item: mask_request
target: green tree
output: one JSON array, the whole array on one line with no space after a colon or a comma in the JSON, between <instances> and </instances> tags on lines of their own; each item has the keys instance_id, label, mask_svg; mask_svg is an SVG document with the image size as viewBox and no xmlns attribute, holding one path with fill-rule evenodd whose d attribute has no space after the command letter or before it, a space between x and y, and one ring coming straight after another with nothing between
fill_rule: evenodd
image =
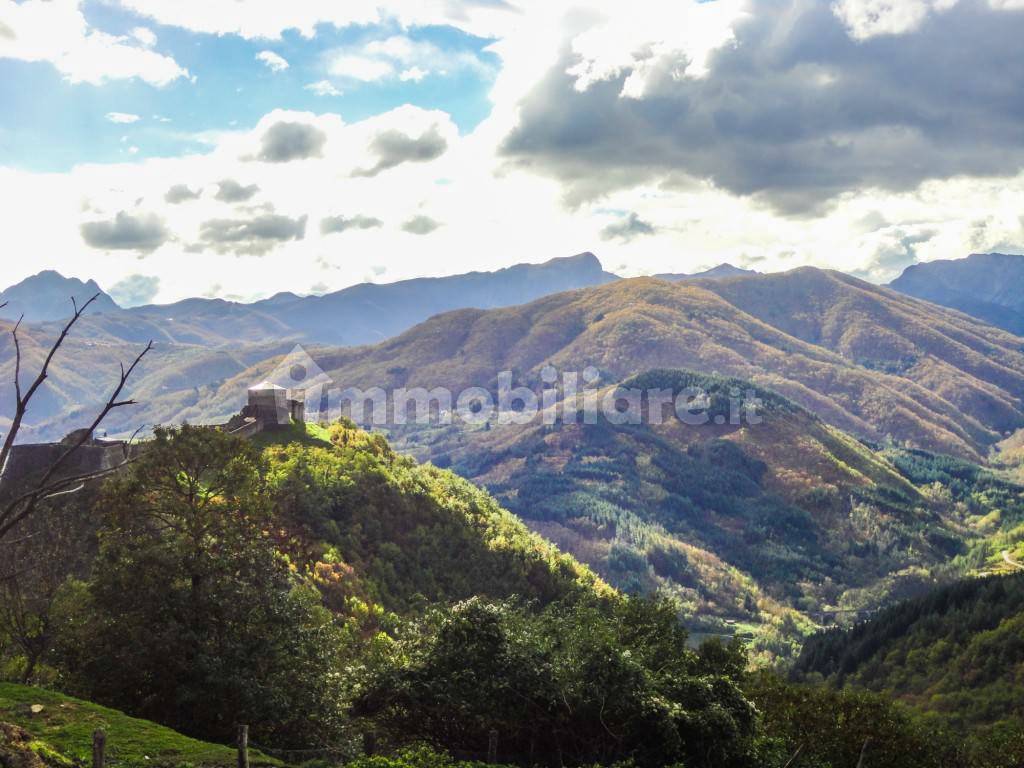
<instances>
[{"instance_id":1,"label":"green tree","mask_svg":"<svg viewBox=\"0 0 1024 768\"><path fill-rule=\"evenodd\" d=\"M341 634L315 589L301 582L275 545L260 456L251 445L213 430L186 426L178 430L158 429L151 444L129 471L107 482L99 505L104 515L100 554L90 586L91 617L76 639L65 644L63 665L71 674L71 687L91 697L202 738L229 739L234 723L245 722L253 728L254 738L277 745L318 743L335 736L340 725L339 682Z\"/></svg>"},{"instance_id":2,"label":"green tree","mask_svg":"<svg viewBox=\"0 0 1024 768\"><path fill-rule=\"evenodd\" d=\"M397 741L423 740L436 747L483 757L491 728L499 733L501 759L522 763L553 761L574 766L632 759L641 765L660 766L681 762L691 766L748 765L754 725L754 710L740 692L737 679L744 665L740 648L719 646L709 656L692 651L670 605L635 599L554 604L537 613L506 602L494 603L472 598L415 625L399 642L392 657L372 674L356 703L355 713L373 719Z\"/></svg>"},{"instance_id":3,"label":"green tree","mask_svg":"<svg viewBox=\"0 0 1024 768\"><path fill-rule=\"evenodd\" d=\"M753 674L745 689L761 713L760 724L762 739L777 750L774 758L766 761L767 765L783 765L788 757L800 749L799 765L808 768L828 768L857 765L863 751L865 758L864 765L874 768L957 768L968 765L956 738L940 728L926 725L908 709L879 694L850 689L839 691L824 686L788 683L769 671Z\"/></svg>"}]
</instances>

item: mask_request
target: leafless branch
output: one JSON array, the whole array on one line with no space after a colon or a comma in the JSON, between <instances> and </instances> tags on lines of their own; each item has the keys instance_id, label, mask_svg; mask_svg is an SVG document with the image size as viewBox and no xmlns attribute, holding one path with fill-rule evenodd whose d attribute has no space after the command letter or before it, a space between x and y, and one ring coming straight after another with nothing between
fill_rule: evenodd
<instances>
[{"instance_id":1,"label":"leafless branch","mask_svg":"<svg viewBox=\"0 0 1024 768\"><path fill-rule=\"evenodd\" d=\"M72 298L74 313L65 325L51 347L38 374L27 391L22 395L20 385L20 344L18 334L21 322L20 318L12 331L17 355L17 371L15 384L17 396L15 415L2 448L0 448L0 474L6 466L9 455L21 426L24 415L32 398L48 376L50 363L74 326L88 307L99 297L98 293L92 296L80 309Z\"/></svg>"},{"instance_id":2,"label":"leafless branch","mask_svg":"<svg viewBox=\"0 0 1024 768\"><path fill-rule=\"evenodd\" d=\"M57 477L58 473L66 464L71 456L86 444L106 417L115 409L135 404L135 399L120 399L127 382L145 356L154 347L151 340L127 368L121 362L119 380L111 395L88 427L80 431L71 443L46 470L32 489L6 502L0 510L0 542L15 527L29 516L43 499L68 492L75 486L112 474L131 461L127 444L125 450L125 460L114 467L65 478ZM21 323L20 319L12 331L16 353L15 388L17 401L15 415L0 453L0 479L4 476L14 444L31 400L48 376L50 364L71 330L87 309L99 297L98 292L80 307L72 296L74 313L50 348L39 372L28 389L22 392L20 382L21 352L18 334ZM131 440L138 435L137 429Z\"/></svg>"}]
</instances>

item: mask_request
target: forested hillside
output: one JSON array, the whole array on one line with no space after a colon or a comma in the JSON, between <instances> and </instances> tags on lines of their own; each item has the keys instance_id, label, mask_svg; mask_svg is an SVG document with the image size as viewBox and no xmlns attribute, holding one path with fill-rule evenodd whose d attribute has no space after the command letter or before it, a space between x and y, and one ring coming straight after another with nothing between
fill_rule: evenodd
<instances>
[{"instance_id":1,"label":"forested hillside","mask_svg":"<svg viewBox=\"0 0 1024 768\"><path fill-rule=\"evenodd\" d=\"M698 647L680 620L678 601L629 598L612 591L586 568L528 530L484 492L448 472L396 454L384 439L342 422L326 429L301 425L247 443L206 428L159 429L137 461L93 491L48 507L24 526L11 551L19 571L0 585L0 674L42 684L217 743L230 740L237 722L250 724L254 741L277 755L328 754L336 764L354 761L368 731L391 753L420 749L393 759L394 768L429 768L450 764L444 752L483 760L491 731L501 733L500 760L519 765L559 762L570 767L629 760L648 768L681 763L702 768L782 767L798 749L817 766L855 762L867 737L878 739L875 765L907 768L997 765L971 756L990 752L986 742L959 743L950 733L926 731L911 712L869 694L834 694L821 688L793 687L771 675L750 676L744 643L713 640ZM692 443L693 453L650 453L663 483L680 471L673 494L690 493L693 514L717 492L720 517L732 520L739 553L772 533L820 537L812 519L785 501L784 484L762 483L766 469L756 458L757 444L718 438ZM650 527L652 573L707 576L695 550L669 543ZM862 470L896 493L903 480L852 442L835 435L827 443L843 460L861 463L837 471L848 480ZM810 428L816 423L790 402L772 396L765 409ZM631 473L596 461L591 481L618 471L610 485L632 494ZM62 704L61 720L80 730L92 704ZM603 501L584 473L568 472L575 493ZM798 621L764 595L756 608L782 623ZM783 567L785 553L763 543L764 557L751 567ZM184 752L201 748L173 733L153 733ZM650 452L667 438L626 436ZM831 568L828 558L784 566L811 570ZM624 436L602 431L596 445L612 446ZM662 371L654 379L684 384L693 379ZM815 742L806 744L806 724L813 723ZM25 751L23 740L0 745Z\"/></svg>"},{"instance_id":2,"label":"forested hillside","mask_svg":"<svg viewBox=\"0 0 1024 768\"><path fill-rule=\"evenodd\" d=\"M434 602L444 603L475 597L535 601L538 605L613 594L592 573L536 536L486 494L454 475L396 455L382 438L342 424L308 433L302 424L254 445L199 426L157 431L136 462L100 487L59 501L26 522L9 545L0 592L0 636L4 637L0 667L8 677L55 682L67 691L179 729L195 737L228 739L233 719L242 716L282 744L337 735L341 714L340 669L384 628ZM248 667L254 657L263 659L258 669Z\"/></svg>"},{"instance_id":3,"label":"forested hillside","mask_svg":"<svg viewBox=\"0 0 1024 768\"><path fill-rule=\"evenodd\" d=\"M869 621L846 631L835 630L810 638L793 671L797 677L823 678L835 686L854 686L891 695L939 717L962 731L970 726L1003 724L1024 727L1021 717L1024 698L1024 573L963 581L883 611Z\"/></svg>"},{"instance_id":4,"label":"forested hillside","mask_svg":"<svg viewBox=\"0 0 1024 768\"><path fill-rule=\"evenodd\" d=\"M625 381L621 387L676 392L699 386L711 397L708 423L700 427L672 419L660 424L565 423L434 428L406 427L393 433L397 446L483 484L532 528L592 567L613 585L630 592L672 594L696 629L748 637L755 652L770 658L797 653L803 638L818 623L855 621L880 605L923 591L938 582L988 567L994 544L1013 531L1024 504L1024 490L966 461L890 447L882 451L845 435L786 398L762 390L758 424L715 425L714 416L728 413L730 392L750 390L751 383L679 371L652 371Z\"/></svg>"},{"instance_id":5,"label":"forested hillside","mask_svg":"<svg viewBox=\"0 0 1024 768\"><path fill-rule=\"evenodd\" d=\"M449 473L394 454L383 438L341 423L328 430L300 426L247 443L205 428L160 429L135 463L93 491L39 513L11 551L23 569L2 584L2 672L79 696L79 702L26 688L0 687L0 715L10 700L42 702L41 716L27 723L35 742L14 726L0 726L0 753L60 759L78 753L89 723L105 726L122 762L132 765L146 744L162 745L154 764L219 764L224 754L180 736L142 721L130 741L121 715L85 702L94 701L213 742L230 740L237 722L249 723L254 741L279 755L328 754L336 764L354 760L368 731L377 734L381 749L419 748L418 757L396 758L395 766L445 766L450 759L432 749L482 757L491 731L500 728L503 761L522 765L556 761L573 766L628 759L652 768L681 762L705 768L781 765L798 746L780 725L767 722L756 709L789 695L781 683L750 685L743 645L712 642L694 650L673 603L617 596L583 567L528 531L490 497ZM872 704L893 721L891 748L915 744L917 767L938 768L952 743L926 743L912 718L880 701ZM849 758L870 723L853 717L842 724L822 725L824 754ZM52 567L37 572L30 564L46 560ZM25 723L17 705L9 717Z\"/></svg>"}]
</instances>

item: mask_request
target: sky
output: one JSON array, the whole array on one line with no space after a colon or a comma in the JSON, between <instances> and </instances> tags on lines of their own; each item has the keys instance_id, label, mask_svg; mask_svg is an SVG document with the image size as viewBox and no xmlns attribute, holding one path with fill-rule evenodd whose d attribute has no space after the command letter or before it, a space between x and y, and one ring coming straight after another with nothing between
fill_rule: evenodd
<instances>
[{"instance_id":1,"label":"sky","mask_svg":"<svg viewBox=\"0 0 1024 768\"><path fill-rule=\"evenodd\" d=\"M723 262L767 272L815 264L885 283L913 263L1024 247L1024 0L596 0L290 0L0 0L0 287L46 269L97 282L124 306L202 296L249 302L282 291L322 293L357 283L488 270L592 250L609 271L627 276L701 270Z\"/></svg>"}]
</instances>

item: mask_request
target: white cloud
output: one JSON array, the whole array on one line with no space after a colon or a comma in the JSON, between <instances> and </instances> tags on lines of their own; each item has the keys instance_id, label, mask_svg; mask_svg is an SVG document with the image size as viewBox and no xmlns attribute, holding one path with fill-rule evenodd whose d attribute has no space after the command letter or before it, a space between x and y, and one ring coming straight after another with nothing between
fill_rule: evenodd
<instances>
[{"instance_id":1,"label":"white cloud","mask_svg":"<svg viewBox=\"0 0 1024 768\"><path fill-rule=\"evenodd\" d=\"M388 61L364 56L348 54L338 54L332 60L329 67L329 73L337 77L366 82L380 80L393 75L395 71L394 64Z\"/></svg>"},{"instance_id":2,"label":"white cloud","mask_svg":"<svg viewBox=\"0 0 1024 768\"><path fill-rule=\"evenodd\" d=\"M832 4L833 11L844 23L853 38L863 40L880 35L902 35L916 30L932 12L940 13L950 9L957 4L958 0L838 0Z\"/></svg>"},{"instance_id":3,"label":"white cloud","mask_svg":"<svg viewBox=\"0 0 1024 768\"><path fill-rule=\"evenodd\" d=\"M404 82L406 81L419 82L429 75L429 71L421 69L417 66L412 67L399 73L399 79Z\"/></svg>"},{"instance_id":4,"label":"white cloud","mask_svg":"<svg viewBox=\"0 0 1024 768\"><path fill-rule=\"evenodd\" d=\"M327 79L304 85L304 90L308 90L319 96L341 96L342 92Z\"/></svg>"},{"instance_id":5,"label":"white cloud","mask_svg":"<svg viewBox=\"0 0 1024 768\"><path fill-rule=\"evenodd\" d=\"M446 75L468 70L488 75L490 69L473 52L442 49L430 41L414 40L405 35L393 35L388 37L369 41L357 46L347 46L334 51L330 57L329 71L333 76L365 82L370 82L394 78L406 81L418 82L431 75Z\"/></svg>"},{"instance_id":6,"label":"white cloud","mask_svg":"<svg viewBox=\"0 0 1024 768\"><path fill-rule=\"evenodd\" d=\"M138 37L115 36L90 27L80 9L80 0L27 0L19 3L12 0L0 0L0 24L11 33L0 36L0 58L49 62L72 83L84 82L98 85L110 80L139 78L155 86L165 86L189 73L170 57L158 53L139 43Z\"/></svg>"},{"instance_id":7,"label":"white cloud","mask_svg":"<svg viewBox=\"0 0 1024 768\"><path fill-rule=\"evenodd\" d=\"M576 89L582 91L599 82L614 79L625 73L629 73L622 87L622 96L636 98L643 97L649 79L668 70L673 78L700 77L706 74L708 58L714 51L733 41L733 25L742 17L744 3L734 0L718 0L712 3L684 2L654 5L646 3L627 15L617 9L600 13L595 11L598 21L571 38L571 46L580 61L568 72L576 78Z\"/></svg>"},{"instance_id":8,"label":"white cloud","mask_svg":"<svg viewBox=\"0 0 1024 768\"><path fill-rule=\"evenodd\" d=\"M270 69L275 72L279 72L288 69L289 65L288 61L278 54L272 51L266 50L260 52L256 55L256 59L262 62Z\"/></svg>"},{"instance_id":9,"label":"white cloud","mask_svg":"<svg viewBox=\"0 0 1024 768\"><path fill-rule=\"evenodd\" d=\"M117 112L108 112L105 117L108 121L120 124L129 124L137 122L141 119L138 115L129 113Z\"/></svg>"},{"instance_id":10,"label":"white cloud","mask_svg":"<svg viewBox=\"0 0 1024 768\"><path fill-rule=\"evenodd\" d=\"M131 30L131 34L139 43L148 48L154 47L157 43L157 36L153 31L145 27L136 27Z\"/></svg>"},{"instance_id":11,"label":"white cloud","mask_svg":"<svg viewBox=\"0 0 1024 768\"><path fill-rule=\"evenodd\" d=\"M927 260L989 249L1022 239L1019 211L1024 209L1024 175L998 180L958 180L928 183L917 191L899 194L871 191L842 200L829 213L811 220L791 220L709 185L698 182L687 190L667 190L652 184L631 188L571 211L563 207L561 184L523 170L502 168L485 133L462 136L445 113L405 107L353 124L335 115L276 111L265 116L253 130L218 134L208 154L108 165L82 165L65 174L33 174L0 168L0 196L17 196L19 207L0 209L0 228L25 258L0 266L0 285L21 279L20 264L49 267L111 285L140 272L160 278L160 300L171 301L205 292L215 282L227 293L253 297L273 290L305 291L314 282L334 290L364 280L369 264L352 254L385 254L388 280L487 269L594 249L608 267L628 263L632 274L690 271L724 261L768 271L810 264L858 271L877 280L889 279L908 258ZM241 159L259 154L268 130L282 123L307 125L328 136L320 156L293 163L255 163ZM381 161L374 141L382 135L424 136L434 131L445 138L448 150L428 160L398 163L378 175L352 175ZM656 224L656 233L642 237L602 239L601 233L625 214ZM243 204L224 202L211 193L226 178L259 187L259 198ZM86 222L113 222L103 248L84 248L79 227ZM230 250L211 242L211 232L252 234L253 243ZM207 191L181 206L165 201L171 183ZM344 251L339 251L337 228L321 226L323 221L367 221L344 229ZM273 228L290 222L292 237L275 237Z\"/></svg>"}]
</instances>

